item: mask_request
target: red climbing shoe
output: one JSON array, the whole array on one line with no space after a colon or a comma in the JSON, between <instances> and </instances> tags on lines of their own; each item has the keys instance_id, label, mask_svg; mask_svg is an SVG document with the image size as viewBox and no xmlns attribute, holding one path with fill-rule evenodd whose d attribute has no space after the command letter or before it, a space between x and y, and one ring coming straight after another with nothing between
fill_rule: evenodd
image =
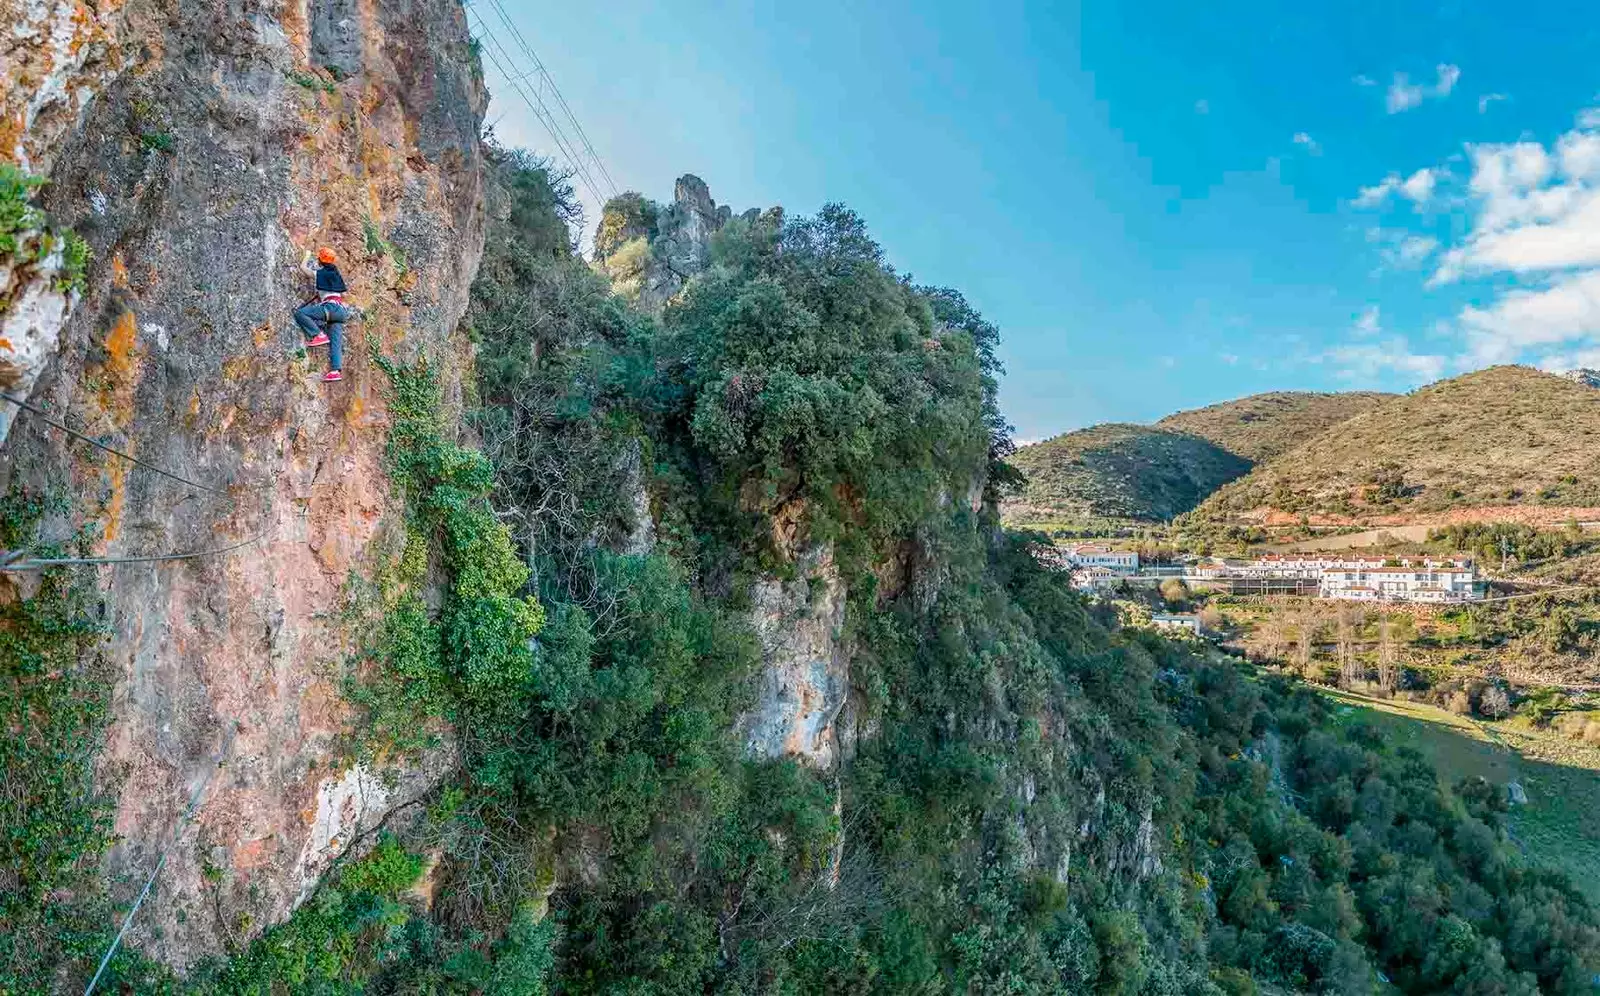
<instances>
[{"instance_id":1,"label":"red climbing shoe","mask_svg":"<svg viewBox=\"0 0 1600 996\"><path fill-rule=\"evenodd\" d=\"M342 373L337 370L331 370L325 374L323 378L324 382L333 382L342 380Z\"/></svg>"},{"instance_id":2,"label":"red climbing shoe","mask_svg":"<svg viewBox=\"0 0 1600 996\"><path fill-rule=\"evenodd\" d=\"M307 348L325 345L329 344L329 336L325 333L321 333L310 339L305 342Z\"/></svg>"}]
</instances>

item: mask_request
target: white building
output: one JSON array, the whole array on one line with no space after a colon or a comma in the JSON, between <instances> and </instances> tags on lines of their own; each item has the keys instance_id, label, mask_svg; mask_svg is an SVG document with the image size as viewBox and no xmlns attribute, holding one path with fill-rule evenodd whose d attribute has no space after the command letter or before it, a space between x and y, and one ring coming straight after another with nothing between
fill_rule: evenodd
<instances>
[{"instance_id":1,"label":"white building","mask_svg":"<svg viewBox=\"0 0 1600 996\"><path fill-rule=\"evenodd\" d=\"M1152 614L1152 623L1156 628L1166 630L1182 630L1190 632L1196 636L1201 635L1202 629L1198 614Z\"/></svg>"},{"instance_id":2,"label":"white building","mask_svg":"<svg viewBox=\"0 0 1600 996\"><path fill-rule=\"evenodd\" d=\"M1103 544L1084 544L1064 548L1064 553L1068 562L1077 567L1098 567L1125 573L1137 572L1139 564L1137 551L1117 549Z\"/></svg>"},{"instance_id":3,"label":"white building","mask_svg":"<svg viewBox=\"0 0 1600 996\"><path fill-rule=\"evenodd\" d=\"M1127 575L1104 567L1091 566L1089 567L1074 567L1072 574L1072 583L1074 588L1083 592L1096 592L1109 589Z\"/></svg>"},{"instance_id":4,"label":"white building","mask_svg":"<svg viewBox=\"0 0 1600 996\"><path fill-rule=\"evenodd\" d=\"M1466 567L1415 564L1407 566L1351 566L1323 569L1318 592L1321 597L1357 600L1431 602L1461 602L1475 600L1483 597L1474 569Z\"/></svg>"}]
</instances>

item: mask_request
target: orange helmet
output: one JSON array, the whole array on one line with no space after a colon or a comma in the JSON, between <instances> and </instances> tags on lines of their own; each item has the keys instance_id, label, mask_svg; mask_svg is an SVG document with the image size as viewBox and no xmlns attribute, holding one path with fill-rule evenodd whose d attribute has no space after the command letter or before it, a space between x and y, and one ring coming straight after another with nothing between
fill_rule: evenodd
<instances>
[{"instance_id":1,"label":"orange helmet","mask_svg":"<svg viewBox=\"0 0 1600 996\"><path fill-rule=\"evenodd\" d=\"M317 258L320 263L327 264L335 264L337 261L336 253L330 247L320 247L317 253Z\"/></svg>"}]
</instances>

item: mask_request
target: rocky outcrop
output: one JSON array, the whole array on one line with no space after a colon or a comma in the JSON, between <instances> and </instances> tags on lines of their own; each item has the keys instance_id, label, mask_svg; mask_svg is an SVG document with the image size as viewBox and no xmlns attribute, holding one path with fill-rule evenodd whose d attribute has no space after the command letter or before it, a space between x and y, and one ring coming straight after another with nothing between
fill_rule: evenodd
<instances>
[{"instance_id":1,"label":"rocky outcrop","mask_svg":"<svg viewBox=\"0 0 1600 996\"><path fill-rule=\"evenodd\" d=\"M108 651L121 673L103 768L119 838L105 869L120 900L148 875L199 780L229 743L196 814L168 856L159 888L139 913L132 943L175 966L244 939L286 916L329 862L387 814L422 791L442 761L403 772L349 769L337 745L348 714L339 696L340 670L357 638L338 621L345 583L392 553L401 530L382 461L388 426L384 377L368 361L364 340L403 360L431 354L452 397L457 374L447 359L483 243L479 130L485 98L459 0L290 0L274 3L137 0L94 7L25 0L7 73L6 122L0 154L49 176L40 201L53 219L82 233L95 253L81 303L39 347L34 398L97 436L228 493L207 494L68 443L24 416L0 453L0 490L17 484L74 498L73 522L91 527L105 556L216 548L256 538L241 552L167 564L111 566L102 573ZM323 385L324 353L304 354L289 313L305 296L299 253L320 244L334 246L364 321L348 328L345 382Z\"/></svg>"},{"instance_id":2,"label":"rocky outcrop","mask_svg":"<svg viewBox=\"0 0 1600 996\"><path fill-rule=\"evenodd\" d=\"M829 547L815 547L798 559L793 581L767 577L752 584L750 619L761 645L764 666L757 680L757 706L741 721L748 753L760 757L796 757L826 770L839 759L841 743L838 720L846 705L849 689L848 650L842 639L847 593Z\"/></svg>"},{"instance_id":3,"label":"rocky outcrop","mask_svg":"<svg viewBox=\"0 0 1600 996\"><path fill-rule=\"evenodd\" d=\"M715 204L704 181L691 173L677 179L672 203L663 207L634 194L623 195L607 205L595 241L595 262L610 279L617 291L647 310L656 311L680 293L689 280L709 266L711 237L732 218L731 208Z\"/></svg>"},{"instance_id":4,"label":"rocky outcrop","mask_svg":"<svg viewBox=\"0 0 1600 996\"><path fill-rule=\"evenodd\" d=\"M1562 376L1585 386L1600 388L1600 370L1588 368L1577 368L1563 372Z\"/></svg>"},{"instance_id":5,"label":"rocky outcrop","mask_svg":"<svg viewBox=\"0 0 1600 996\"><path fill-rule=\"evenodd\" d=\"M0 392L25 401L31 397L34 385L57 350L60 334L78 299L78 292L69 286L65 258L66 242L46 230L41 217L33 217L22 231L12 233L15 251L0 255ZM0 403L0 445L4 442L19 411L13 404Z\"/></svg>"}]
</instances>

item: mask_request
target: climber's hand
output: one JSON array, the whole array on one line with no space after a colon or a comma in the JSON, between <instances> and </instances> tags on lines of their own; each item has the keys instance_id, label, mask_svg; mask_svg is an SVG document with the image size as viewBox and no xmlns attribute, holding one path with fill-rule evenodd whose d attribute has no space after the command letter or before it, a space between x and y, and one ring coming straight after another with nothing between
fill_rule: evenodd
<instances>
[{"instance_id":1,"label":"climber's hand","mask_svg":"<svg viewBox=\"0 0 1600 996\"><path fill-rule=\"evenodd\" d=\"M301 265L304 266L309 264L313 255L310 250L307 250L303 253Z\"/></svg>"}]
</instances>

